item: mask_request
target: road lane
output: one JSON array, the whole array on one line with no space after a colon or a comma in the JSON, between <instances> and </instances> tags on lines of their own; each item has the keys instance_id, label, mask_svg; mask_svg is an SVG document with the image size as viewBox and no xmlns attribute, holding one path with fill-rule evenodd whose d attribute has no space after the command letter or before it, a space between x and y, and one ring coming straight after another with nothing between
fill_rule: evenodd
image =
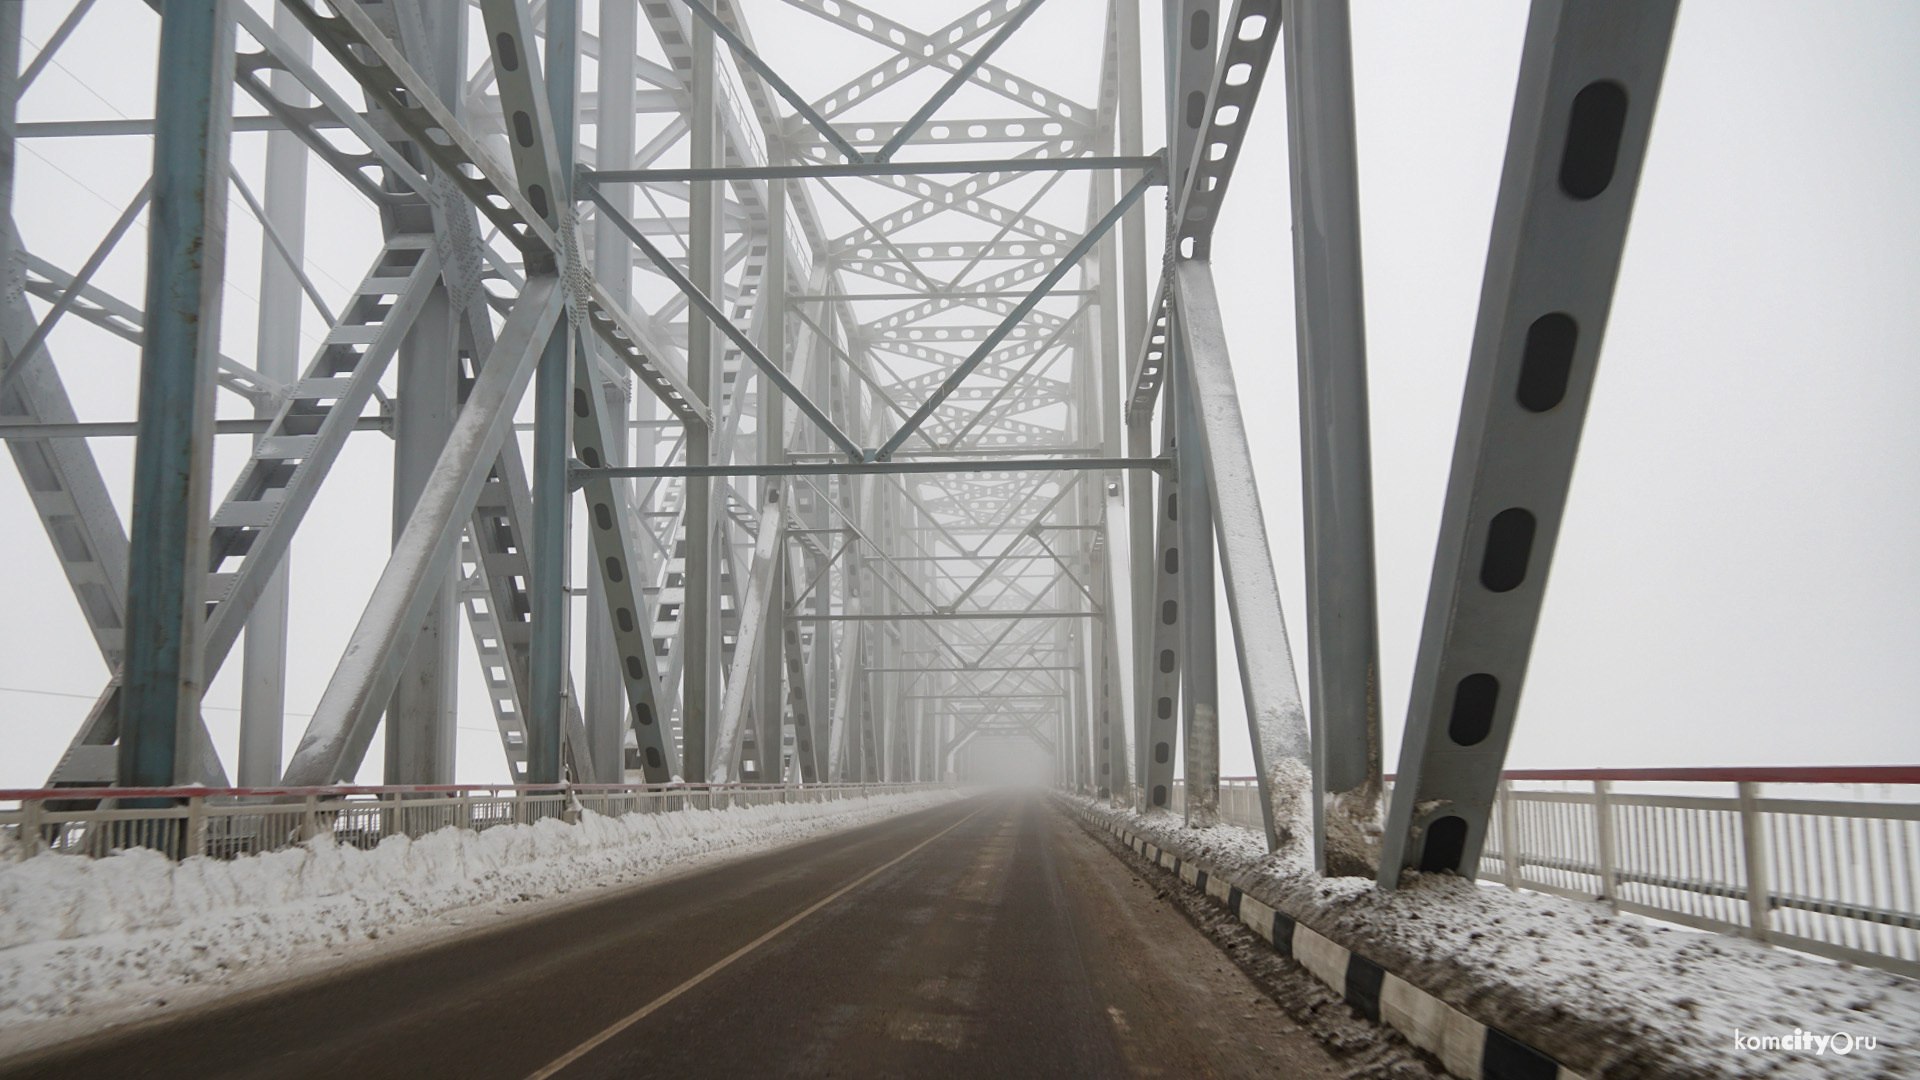
<instances>
[{"instance_id":1,"label":"road lane","mask_svg":"<svg viewBox=\"0 0 1920 1080\"><path fill-rule=\"evenodd\" d=\"M1319 1044L1290 1024L1216 949L1117 860L1041 796L965 800L600 897L307 982L108 1033L0 1066L0 1077L526 1077L732 1076L889 1076L1340 1075Z\"/></svg>"}]
</instances>

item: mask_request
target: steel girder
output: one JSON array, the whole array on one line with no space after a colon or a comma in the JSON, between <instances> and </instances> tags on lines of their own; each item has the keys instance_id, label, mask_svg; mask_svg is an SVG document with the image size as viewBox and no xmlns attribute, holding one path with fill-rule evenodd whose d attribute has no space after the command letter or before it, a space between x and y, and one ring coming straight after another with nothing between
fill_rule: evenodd
<instances>
[{"instance_id":1,"label":"steel girder","mask_svg":"<svg viewBox=\"0 0 1920 1080\"><path fill-rule=\"evenodd\" d=\"M1530 14L1448 489L1443 508L1427 610L1410 692L1409 715L1380 859L1379 882L1392 888L1406 869L1475 875L1519 700L1671 42L1678 0L1639 0L1625 5L1536 0Z\"/></svg>"},{"instance_id":2,"label":"steel girder","mask_svg":"<svg viewBox=\"0 0 1920 1080\"><path fill-rule=\"evenodd\" d=\"M445 301L454 318L462 408L286 778L340 780L355 772L436 583L457 564L514 777L552 780L525 755L531 741L552 747L555 695L562 696L572 776L669 778L738 777L749 744L764 779L791 720L801 779L908 777L943 768L958 740L1003 724L1058 755L1104 749L1101 764L1123 792L1151 750L1128 745L1128 612L1153 613L1128 570L1164 554L1123 527L1116 490L1125 368L1151 344L1139 199L1162 182L1187 226L1208 228L1232 164L1210 154L1258 92L1224 69L1277 36L1237 32L1259 5L1243 3L1200 44L1175 49L1176 118L1165 156L1142 153L1135 0L1108 6L1097 85L1058 88L1002 59L1037 4L984 3L936 28L917 29L851 3L790 0L789 7L890 50L889 59L811 101L783 78L782 41L757 42L746 6L718 0L623 6L632 28L550 37L525 0L484 0L489 59L476 70L436 71L409 29L412 4L283 1L351 81L325 77L244 4L233 13L250 44L233 63L236 84L374 206L424 244L414 284L390 292L396 317ZM588 725L582 727L550 662L566 649L552 585L531 586L529 556L555 550L551 447L570 448L592 554ZM566 434L549 408L534 421L549 470L530 487L512 432L514 412L544 348L575 333ZM785 460L845 468L841 476L771 476L758 487L684 475L638 479L606 470L700 461L728 469L778 469ZM71 313L138 335L142 319L83 279L40 276L39 297L69 298ZM604 81L592 94L555 94L533 60L595 56ZM699 681L716 715L713 772L689 733L688 686ZM568 200L570 156L586 126L599 127L580 202ZM223 382L257 395L309 391L223 362ZM705 661L686 634L689 589L709 603ZM870 466L883 459L952 470L938 476L895 477ZM363 426L365 396L330 421L329 440ZM1171 633L1172 668L1142 668L1177 680L1193 643ZM1221 562L1239 592L1244 554L1223 539ZM621 716L623 761L613 764L606 715ZM639 32L655 36L664 65L635 53ZM660 168L697 138L691 171ZM647 386L629 407L617 383L626 374ZM939 74L932 98L913 93L914 74ZM311 97L304 105L273 88L291 79ZM548 648L544 682L533 672L533 642ZM1154 457L1147 427L1127 452ZM1186 20L1223 5L1174 4ZM938 655L940 667L908 672L919 655Z\"/></svg>"}]
</instances>

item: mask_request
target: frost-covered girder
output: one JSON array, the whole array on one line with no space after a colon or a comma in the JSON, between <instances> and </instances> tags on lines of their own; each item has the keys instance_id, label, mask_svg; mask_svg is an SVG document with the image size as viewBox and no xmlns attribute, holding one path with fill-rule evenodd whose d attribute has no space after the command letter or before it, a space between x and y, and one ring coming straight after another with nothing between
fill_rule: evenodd
<instances>
[{"instance_id":1,"label":"frost-covered girder","mask_svg":"<svg viewBox=\"0 0 1920 1080\"><path fill-rule=\"evenodd\" d=\"M590 564L566 576L590 588L586 724L567 722L575 778L661 779L776 769L788 724L801 780L937 775L962 718L1061 754L1105 736L1123 776L1130 761L1116 663L1136 606L1123 563L1150 559L1115 535L1118 476L1171 474L1173 457L1121 437L1119 402L1147 315L1121 285L1161 262L1142 237L1145 192L1204 152L1197 133L1154 155L1139 135L1137 0L1086 5L1087 71L1019 59L1066 3L993 0L932 19L908 0L791 0L786 11L730 0L604 1L596 33L546 40L573 5L489 0L451 20L426 0L283 0L298 26L238 3L234 86L268 113L236 127L290 133L394 234L430 238L424 295L436 321L452 307L450 357L464 401L450 458L405 461L409 474L434 473L288 772L325 781L352 776L376 721L414 723L384 703L425 601L456 565L514 776L525 771L530 713L550 715L555 679L534 690L527 645L565 641L529 582L541 546L512 415L539 344L575 336L570 486L584 508ZM48 345L82 319L137 342L145 318L84 278L29 273L29 296L69 304ZM855 43L862 62L826 78L770 22L800 12ZM329 431L405 428L410 394L375 392ZM302 284L303 311L349 310L311 259L271 234ZM260 402L308 391L225 360L222 382ZM593 59L601 78L569 99L535 73L575 55ZM1211 91L1226 67L1195 56L1180 78ZM453 24L487 30L485 43L436 38ZM531 434L544 447L566 446L544 412ZM716 723L715 759L699 758L708 711ZM1271 39L1221 34L1231 55ZM271 198L257 215L272 233L283 218ZM404 316L414 296L395 289L393 309Z\"/></svg>"}]
</instances>

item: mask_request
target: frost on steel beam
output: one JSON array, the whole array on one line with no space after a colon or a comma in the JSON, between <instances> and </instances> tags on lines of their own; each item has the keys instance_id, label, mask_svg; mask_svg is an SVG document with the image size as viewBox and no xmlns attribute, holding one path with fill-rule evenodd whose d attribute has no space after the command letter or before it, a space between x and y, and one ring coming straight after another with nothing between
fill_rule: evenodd
<instances>
[{"instance_id":1,"label":"frost on steel beam","mask_svg":"<svg viewBox=\"0 0 1920 1080\"><path fill-rule=\"evenodd\" d=\"M1344 858L1378 849L1382 758L1368 397L1350 32L1346 0L1295 7L1285 29L1289 156L1293 217L1294 278L1306 548L1308 666L1314 755L1316 833L1341 835L1319 847L1323 856ZM1320 866L1334 875L1375 876L1378 859Z\"/></svg>"},{"instance_id":2,"label":"frost on steel beam","mask_svg":"<svg viewBox=\"0 0 1920 1080\"><path fill-rule=\"evenodd\" d=\"M565 298L554 277L535 277L516 302L455 423L454 430L354 632L282 781L292 786L326 784L350 778L356 772L420 626L434 588L456 556L460 531L470 516L502 443L511 435L513 413L530 380L549 332L561 315Z\"/></svg>"},{"instance_id":3,"label":"frost on steel beam","mask_svg":"<svg viewBox=\"0 0 1920 1080\"><path fill-rule=\"evenodd\" d=\"M1199 422L1201 446L1181 446L1181 453L1203 453L1213 506L1219 558L1233 628L1269 850L1291 849L1303 855L1311 833L1311 768L1306 716L1296 675L1249 448L1209 265L1198 261L1179 261L1174 269L1185 381L1181 389L1189 396Z\"/></svg>"},{"instance_id":4,"label":"frost on steel beam","mask_svg":"<svg viewBox=\"0 0 1920 1080\"><path fill-rule=\"evenodd\" d=\"M1524 41L1513 114L1423 630L1410 691L1408 720L1381 856L1379 884L1392 889L1405 869L1475 875L1528 663L1677 14L1677 0L1614 2L1535 0Z\"/></svg>"},{"instance_id":5,"label":"frost on steel beam","mask_svg":"<svg viewBox=\"0 0 1920 1080\"><path fill-rule=\"evenodd\" d=\"M734 779L740 762L747 706L755 691L755 675L773 599L773 577L782 534L781 523L783 508L779 502L769 500L762 511L751 568L738 611L740 621L726 681L709 780L720 784Z\"/></svg>"}]
</instances>

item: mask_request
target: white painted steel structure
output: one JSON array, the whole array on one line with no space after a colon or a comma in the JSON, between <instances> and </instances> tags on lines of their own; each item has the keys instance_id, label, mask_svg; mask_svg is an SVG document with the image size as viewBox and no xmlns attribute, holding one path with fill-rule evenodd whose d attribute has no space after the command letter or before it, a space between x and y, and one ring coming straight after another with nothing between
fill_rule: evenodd
<instances>
[{"instance_id":1,"label":"white painted steel structure","mask_svg":"<svg viewBox=\"0 0 1920 1080\"><path fill-rule=\"evenodd\" d=\"M1920 772L1910 768L1832 770L1808 769L1529 771L1510 773L1501 781L1480 880L1606 904L1614 910L1737 936L1920 977ZM1250 777L1222 780L1219 816L1227 823L1262 828L1256 785Z\"/></svg>"},{"instance_id":2,"label":"white painted steel structure","mask_svg":"<svg viewBox=\"0 0 1920 1080\"><path fill-rule=\"evenodd\" d=\"M1325 869L1396 882L1403 867L1474 874L1485 844L1664 68L1677 0L1533 0L1400 773L1384 832L1364 332L1351 60L1345 0L1233 0L1002 0L952 5L852 0L150 0L126 32L159 34L156 116L39 124L35 138L152 136L152 177L82 266L57 267L2 230L0 427L113 677L48 781L57 787L226 785L230 773L198 719L201 693L245 635L239 782L310 787L354 780L379 736L390 785L451 783L459 618L467 621L511 776L520 784L929 781L963 769L981 740L1025 739L1050 756L1060 783L1152 811L1172 807L1178 757L1189 821L1210 822L1219 804L1215 567L1223 581L1269 845L1310 845ZM1310 716L1300 691L1209 257L1246 130L1286 108L1306 496ZM392 553L343 651L321 698L299 744L283 748L289 549L351 438L393 437ZM78 423L51 350L61 320L93 322L141 352L138 422ZM336 174L379 220L379 252L355 286L328 289L305 250L317 217L304 183L311 168ZM32 58L23 57L19 5L0 5L0 208L10 215L17 106L74 28L103 9L79 0ZM1004 48L1059 11L1094 64L1083 86ZM225 295L228 188L262 227L260 296ZM144 304L94 285L99 263L143 212L151 223ZM137 435L131 522L120 521L87 440ZM258 303L258 359L251 366L221 351L220 304ZM795 20L853 60L826 90L799 88L823 66L776 29ZM211 445L220 433L252 434L252 455L222 499L212 492ZM269 133L258 178L228 165L234 131ZM1158 15L1162 55L1142 57L1142 18ZM1165 100L1143 102L1145 64L1164 71ZM1146 202L1165 201L1165 237L1147 237ZM319 345L302 361L299 326L316 316ZM213 420L222 393L252 416Z\"/></svg>"}]
</instances>

